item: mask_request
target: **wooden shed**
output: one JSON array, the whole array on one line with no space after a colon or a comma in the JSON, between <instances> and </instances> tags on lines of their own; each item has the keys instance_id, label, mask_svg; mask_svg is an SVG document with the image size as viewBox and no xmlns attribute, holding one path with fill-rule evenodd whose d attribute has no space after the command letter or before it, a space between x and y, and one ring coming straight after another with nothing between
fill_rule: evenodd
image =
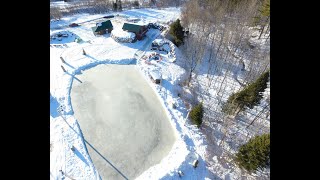
<instances>
[{"instance_id":1,"label":"wooden shed","mask_svg":"<svg viewBox=\"0 0 320 180\"><path fill-rule=\"evenodd\" d=\"M159 71L151 71L150 73L150 77L153 82L157 84L160 84L161 82L161 78L162 80L161 75Z\"/></svg>"},{"instance_id":2,"label":"wooden shed","mask_svg":"<svg viewBox=\"0 0 320 180\"><path fill-rule=\"evenodd\" d=\"M95 27L92 27L92 32L93 30L94 35L101 35L107 33L105 32L111 33L112 29L113 31L113 26L110 20L108 20L104 22L97 23Z\"/></svg>"},{"instance_id":3,"label":"wooden shed","mask_svg":"<svg viewBox=\"0 0 320 180\"><path fill-rule=\"evenodd\" d=\"M125 31L131 32L135 33L137 39L140 40L146 35L146 33L148 30L147 26L134 24L124 23L123 27L121 28Z\"/></svg>"}]
</instances>

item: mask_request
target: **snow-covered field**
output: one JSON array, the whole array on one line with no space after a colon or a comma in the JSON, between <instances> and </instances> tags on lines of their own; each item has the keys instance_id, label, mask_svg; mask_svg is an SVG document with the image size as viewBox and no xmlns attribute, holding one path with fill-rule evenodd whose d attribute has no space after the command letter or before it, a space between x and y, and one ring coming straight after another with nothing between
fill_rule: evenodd
<instances>
[{"instance_id":1,"label":"snow-covered field","mask_svg":"<svg viewBox=\"0 0 320 180\"><path fill-rule=\"evenodd\" d=\"M102 63L123 64L131 64L137 62L137 67L144 76L146 80L154 90L159 98L165 111L168 116L177 136L177 140L169 154L158 164L150 168L136 179L173 179L178 178L177 170L184 172L184 178L189 179L205 179L208 175L204 159L205 149L206 145L202 135L198 133L198 129L186 123L187 110L175 92L179 89L178 83L184 79L184 70L179 66L171 62L172 60L164 54L161 62L149 65L143 60L135 60L138 54L148 54L152 40L156 38L160 35L160 31L153 29L149 30L145 39L134 43L117 43L108 35L98 36L94 36L90 28L91 24L86 26L86 23L91 23L90 19L95 19L105 15L90 15L84 14L64 18L60 21L55 21L51 23L51 30L50 35L62 30L71 32L84 40L80 43L65 41L66 46L50 46L50 53L50 145L50 173L51 179L59 179L62 177L78 179L100 179L99 174L91 160L85 145L80 126L74 117L70 96L70 90L73 81L78 73ZM129 17L136 17L143 18L145 22L167 22L179 18L180 10L175 8L163 10L144 9L125 11L122 14ZM163 82L160 86L153 83L149 78L149 72L155 69L159 70L162 74ZM67 24L89 21L78 26L72 28L65 25ZM199 159L199 166L195 169L191 166L195 159ZM176 109L172 109L172 101L177 105ZM77 151L71 151L73 145ZM82 55L84 50L87 55Z\"/></svg>"},{"instance_id":2,"label":"snow-covered field","mask_svg":"<svg viewBox=\"0 0 320 180\"><path fill-rule=\"evenodd\" d=\"M90 159L80 127L73 111L70 96L73 80L77 78L77 75L88 69L100 64L135 64L151 87L156 93L177 135L177 139L168 155L158 164L151 167L136 179L179 179L178 170L184 173L183 179L237 179L246 178L240 169L231 164L223 162L219 156L219 148L214 154L209 154L210 148L220 143L222 125L218 123L207 124L211 127L217 127L211 132L206 132L213 135L213 139L206 140L205 137L196 126L191 125L187 117L188 110L179 96L183 90L180 85L187 78L185 70L181 66L183 57L180 51L170 42L162 47L165 51L150 51L151 44L154 39L161 39L164 33L154 29L149 30L145 39L131 43L124 43L116 42L109 34L94 36L91 29L96 23L102 21L104 16L113 14L117 17L110 20L116 29L120 29L123 22L134 19L140 19L140 23L158 22L166 24L180 17L180 8L170 8L162 10L152 9L134 9L115 14L111 13L91 15L87 14L81 14L65 17L58 21L51 21L50 26L50 36L62 31L72 35L60 40L53 39L50 48L50 179L70 178L81 179L100 179L99 173ZM231 76L225 77L217 75L209 75L214 83L225 81L225 87L212 86L202 98L207 99L204 103L217 103L211 111L220 112L219 102L213 96L219 96L220 88L230 94L241 87ZM266 101L265 97L261 105L243 113L243 121L248 121L256 114L260 112ZM228 127L235 137L239 134L249 134L249 130L233 124ZM160 85L154 84L149 77L149 73L156 70L161 73L163 80ZM205 72L196 78L201 87L205 87L208 82ZM161 61L147 61L147 57L156 52L161 56ZM268 129L271 124L267 121L257 119L255 123L264 125ZM232 145L228 144L229 138L221 145L233 153ZM193 168L192 164L195 159L199 160L198 168ZM68 27L72 23L79 23L80 27ZM76 37L82 39L81 43L74 42ZM73 145L77 151L71 151ZM209 158L211 160L210 164L205 160ZM221 98L226 101L227 96ZM119 37L124 35L118 32ZM177 108L172 108L174 103ZM241 80L241 74L237 77ZM266 93L270 93L268 88Z\"/></svg>"}]
</instances>

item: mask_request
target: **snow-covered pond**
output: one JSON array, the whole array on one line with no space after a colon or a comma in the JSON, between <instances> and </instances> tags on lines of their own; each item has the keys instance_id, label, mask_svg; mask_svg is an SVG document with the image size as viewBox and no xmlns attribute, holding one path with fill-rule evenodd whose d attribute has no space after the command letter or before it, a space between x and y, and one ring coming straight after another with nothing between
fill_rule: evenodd
<instances>
[{"instance_id":1,"label":"snow-covered pond","mask_svg":"<svg viewBox=\"0 0 320 180\"><path fill-rule=\"evenodd\" d=\"M129 179L133 179L137 177L152 166L158 164L166 156L167 156L176 140L176 136L166 114L161 105L155 93L139 71L134 65L121 65L103 64L85 71L74 79L71 92L71 100L74 114L80 125L84 137L87 142L86 145L91 158L102 179L124 179L109 163L110 163Z\"/></svg>"}]
</instances>

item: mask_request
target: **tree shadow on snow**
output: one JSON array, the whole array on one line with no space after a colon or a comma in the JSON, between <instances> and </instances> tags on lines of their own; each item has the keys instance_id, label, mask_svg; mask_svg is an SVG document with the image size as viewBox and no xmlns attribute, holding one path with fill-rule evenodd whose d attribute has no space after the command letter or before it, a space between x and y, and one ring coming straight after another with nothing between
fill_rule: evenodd
<instances>
[{"instance_id":1,"label":"tree shadow on snow","mask_svg":"<svg viewBox=\"0 0 320 180\"><path fill-rule=\"evenodd\" d=\"M160 179L162 180L181 179L189 180L200 179L205 179L206 177L212 179L218 180L222 180L223 179L213 173L210 173L206 166L207 166L206 162L202 158L201 156L197 156L194 152L190 152L186 157L185 162L180 165L174 173L169 173ZM198 164L197 168L194 168L192 164L193 164L194 160L198 160ZM179 177L178 171L182 171L184 175L181 177Z\"/></svg>"},{"instance_id":2,"label":"tree shadow on snow","mask_svg":"<svg viewBox=\"0 0 320 180\"><path fill-rule=\"evenodd\" d=\"M60 105L56 98L51 95L51 92L50 94L50 115L54 118L58 117L59 116L59 112L58 114L57 109Z\"/></svg>"},{"instance_id":3,"label":"tree shadow on snow","mask_svg":"<svg viewBox=\"0 0 320 180\"><path fill-rule=\"evenodd\" d=\"M87 141L84 139L86 143L87 144L102 158L114 169L124 178L128 180L128 178L118 169L106 158L95 148Z\"/></svg>"},{"instance_id":4,"label":"tree shadow on snow","mask_svg":"<svg viewBox=\"0 0 320 180\"><path fill-rule=\"evenodd\" d=\"M123 177L128 180L128 178L118 169L105 157L95 148L83 137L80 127L79 128L81 134L78 133L68 122L64 119L66 123L76 134L82 138L85 142L86 151L88 152L86 145L87 144L101 157L112 167ZM75 148L75 151L74 151L78 157L82 160L88 165L87 161L85 159L81 153L77 150Z\"/></svg>"},{"instance_id":5,"label":"tree shadow on snow","mask_svg":"<svg viewBox=\"0 0 320 180\"><path fill-rule=\"evenodd\" d=\"M88 167L89 165L87 161L83 155L74 147L74 151L73 152L85 163Z\"/></svg>"},{"instance_id":6,"label":"tree shadow on snow","mask_svg":"<svg viewBox=\"0 0 320 180\"><path fill-rule=\"evenodd\" d=\"M65 64L73 69L75 69L73 66L66 62L63 63Z\"/></svg>"},{"instance_id":7,"label":"tree shadow on snow","mask_svg":"<svg viewBox=\"0 0 320 180\"><path fill-rule=\"evenodd\" d=\"M86 54L85 56L90 58L96 61L99 61L97 59L90 55Z\"/></svg>"},{"instance_id":8,"label":"tree shadow on snow","mask_svg":"<svg viewBox=\"0 0 320 180\"><path fill-rule=\"evenodd\" d=\"M236 59L231 61L231 58L230 61L216 61L212 67L212 68L208 73L209 64L206 60L202 66L198 66L196 70L198 75L203 75L208 74L214 76L223 76L229 68L231 73L233 79L239 83L242 87L246 85L239 81L238 77L244 77L244 76L247 72L243 70L243 67L241 63Z\"/></svg>"},{"instance_id":9,"label":"tree shadow on snow","mask_svg":"<svg viewBox=\"0 0 320 180\"><path fill-rule=\"evenodd\" d=\"M82 83L82 81L76 77L76 76L71 74L68 72L65 73L71 76L71 77L75 79L79 82Z\"/></svg>"}]
</instances>

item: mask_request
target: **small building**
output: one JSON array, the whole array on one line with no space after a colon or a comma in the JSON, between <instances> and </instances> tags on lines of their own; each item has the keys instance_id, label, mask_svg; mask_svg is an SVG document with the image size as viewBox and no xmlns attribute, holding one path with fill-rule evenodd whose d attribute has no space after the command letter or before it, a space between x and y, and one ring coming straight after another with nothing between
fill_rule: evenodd
<instances>
[{"instance_id":1,"label":"small building","mask_svg":"<svg viewBox=\"0 0 320 180\"><path fill-rule=\"evenodd\" d=\"M160 84L161 82L161 75L159 71L151 71L150 73L150 77L153 82L157 84Z\"/></svg>"},{"instance_id":2,"label":"small building","mask_svg":"<svg viewBox=\"0 0 320 180\"><path fill-rule=\"evenodd\" d=\"M97 23L95 27L92 27L92 32L93 30L94 35L99 35L106 34L106 32L111 33L112 29L113 31L113 26L110 20L108 20L104 22Z\"/></svg>"},{"instance_id":3,"label":"small building","mask_svg":"<svg viewBox=\"0 0 320 180\"><path fill-rule=\"evenodd\" d=\"M135 33L137 39L140 40L146 35L146 33L148 30L147 26L134 24L124 23L123 27L121 28L125 31L131 32Z\"/></svg>"}]
</instances>

